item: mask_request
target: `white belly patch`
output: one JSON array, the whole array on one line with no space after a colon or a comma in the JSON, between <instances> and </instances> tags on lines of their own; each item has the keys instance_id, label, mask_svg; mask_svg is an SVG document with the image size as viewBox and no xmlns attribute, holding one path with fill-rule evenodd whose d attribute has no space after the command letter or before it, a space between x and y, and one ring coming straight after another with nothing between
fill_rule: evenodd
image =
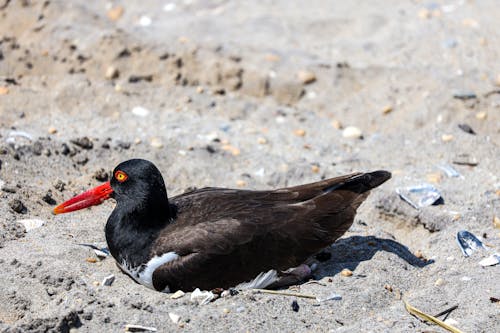
<instances>
[{"instance_id":1,"label":"white belly patch","mask_svg":"<svg viewBox=\"0 0 500 333\"><path fill-rule=\"evenodd\" d=\"M159 267L167 263L175 260L181 257L174 252L168 252L160 256L156 256L151 259L146 263L136 267L132 267L124 260L118 265L131 276L137 282L151 289L154 289L152 278L154 271Z\"/></svg>"}]
</instances>

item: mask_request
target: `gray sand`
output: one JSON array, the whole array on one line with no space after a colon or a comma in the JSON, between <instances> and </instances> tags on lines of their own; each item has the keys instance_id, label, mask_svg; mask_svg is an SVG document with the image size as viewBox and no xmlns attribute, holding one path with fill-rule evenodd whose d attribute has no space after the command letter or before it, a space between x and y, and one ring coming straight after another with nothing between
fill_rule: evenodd
<instances>
[{"instance_id":1,"label":"gray sand","mask_svg":"<svg viewBox=\"0 0 500 333\"><path fill-rule=\"evenodd\" d=\"M298 5L288 1L183 1L173 2L137 1L119 2L125 11L113 18L105 1L2 1L0 7L0 260L2 287L0 293L0 329L5 332L120 332L128 323L154 327L159 331L312 332L442 332L406 313L402 299L432 315L458 304L447 320L465 332L500 332L499 303L489 299L500 298L500 265L482 268L477 262L500 249L500 231L493 222L500 214L500 24L497 1L457 1L430 3L385 0L379 6L365 2L312 1ZM57 204L100 182L117 163L133 157L149 158L162 170L170 194L178 194L192 187L212 186L257 189L268 189L300 184L351 172L384 169L393 172L393 179L374 191L360 209L350 232L326 250L332 257L318 264L314 281L287 290L322 297L335 293L343 298L320 303L311 299L244 292L201 306L190 301L190 294L175 300L164 294L148 290L121 273L111 258L101 260L81 242L105 247L104 226L113 202L72 214L53 217L50 210ZM444 203L416 210L396 195L395 188L431 183L440 191ZM484 240L488 248L464 258L454 238L459 230L468 230ZM19 220L40 219L46 224L26 232ZM348 125L361 129L363 138L346 138L343 131ZM462 177L449 178L436 166L450 164ZM111 286L101 286L103 278L112 274L117 277ZM467 123L477 135L464 132L458 125ZM169 319L169 312L181 316L178 324ZM340 273L345 267L354 273L350 277ZM294 299L299 303L298 313L291 309ZM466 161L476 165L455 164Z\"/></svg>"}]
</instances>

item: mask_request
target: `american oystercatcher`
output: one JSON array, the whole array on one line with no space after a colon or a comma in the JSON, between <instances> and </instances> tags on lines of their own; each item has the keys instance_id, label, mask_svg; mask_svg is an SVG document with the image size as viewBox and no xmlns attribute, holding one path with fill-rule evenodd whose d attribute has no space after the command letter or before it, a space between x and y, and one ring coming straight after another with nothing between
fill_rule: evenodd
<instances>
[{"instance_id":1,"label":"american oystercatcher","mask_svg":"<svg viewBox=\"0 0 500 333\"><path fill-rule=\"evenodd\" d=\"M273 288L296 283L310 274L310 268L303 264L308 258L331 244L348 230L352 223L357 209L366 198L371 190L392 177L388 171L377 171L369 173L357 173L299 186L267 191L258 191L217 188L204 188L179 195L169 199L162 175L152 162L140 159L133 159L121 163L114 169L112 179L61 204L54 209L55 214L66 213L102 203L105 199L114 198L117 203L106 224L105 233L110 252L120 268L137 282L155 290L168 292L178 290L190 291L196 288L207 289L236 287L243 288Z\"/></svg>"}]
</instances>

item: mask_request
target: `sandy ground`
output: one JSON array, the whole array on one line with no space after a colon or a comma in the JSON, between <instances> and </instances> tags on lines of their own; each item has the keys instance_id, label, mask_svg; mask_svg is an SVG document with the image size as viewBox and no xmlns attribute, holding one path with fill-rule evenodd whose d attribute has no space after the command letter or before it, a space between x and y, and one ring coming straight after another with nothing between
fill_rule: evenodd
<instances>
[{"instance_id":1,"label":"sandy ground","mask_svg":"<svg viewBox=\"0 0 500 333\"><path fill-rule=\"evenodd\" d=\"M128 323L154 327L159 331L310 332L439 332L443 329L426 324L407 313L401 299L432 315L458 304L447 320L465 332L500 332L500 273L500 265L482 268L477 262L500 249L500 231L493 221L500 216L500 14L497 1L378 1L310 1L306 3L283 1L113 1L1 1L0 6L0 241L0 329L4 332L120 332ZM103 181L116 164L133 156L152 160L163 173L170 194L181 193L191 187L213 186L264 189L300 184L355 171L386 169L393 172L393 179L375 191L361 207L350 231L321 255L314 282L292 287L291 291L323 297L336 292L343 299L321 302L311 299L243 292L201 306L191 302L189 294L175 300L134 283L119 271L111 258L101 260L81 242L105 246L103 227L114 203L63 216L51 216L53 205ZM395 193L396 188L431 183L440 191L443 203L415 210ZM469 230L487 243L487 249L464 258L454 238L459 230ZM41 219L45 225L27 231L20 220ZM362 138L343 137L349 125L362 130ZM438 165L451 165L462 177L447 177ZM112 274L117 277L111 286L102 286L103 278ZM471 126L475 135L458 128L459 123ZM339 273L344 267L354 272L350 277ZM174 324L168 313L180 315L180 321ZM299 303L298 312L291 310L294 299Z\"/></svg>"}]
</instances>

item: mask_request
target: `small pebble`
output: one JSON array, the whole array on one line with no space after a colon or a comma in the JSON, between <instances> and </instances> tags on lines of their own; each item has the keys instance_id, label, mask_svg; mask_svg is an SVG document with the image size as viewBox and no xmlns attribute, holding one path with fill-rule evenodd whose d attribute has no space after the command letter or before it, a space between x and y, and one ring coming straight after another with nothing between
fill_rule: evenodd
<instances>
[{"instance_id":1,"label":"small pebble","mask_svg":"<svg viewBox=\"0 0 500 333\"><path fill-rule=\"evenodd\" d=\"M444 279L440 278L439 278L435 281L434 285L437 286L441 286L445 283Z\"/></svg>"},{"instance_id":2,"label":"small pebble","mask_svg":"<svg viewBox=\"0 0 500 333\"><path fill-rule=\"evenodd\" d=\"M475 20L471 18L465 18L464 20L463 18L462 24L466 27L473 28L477 28L479 27L479 23Z\"/></svg>"},{"instance_id":3,"label":"small pebble","mask_svg":"<svg viewBox=\"0 0 500 333\"><path fill-rule=\"evenodd\" d=\"M111 286L115 279L115 276L113 275L108 275L110 276L105 277L102 282L101 284L104 286Z\"/></svg>"},{"instance_id":4,"label":"small pebble","mask_svg":"<svg viewBox=\"0 0 500 333\"><path fill-rule=\"evenodd\" d=\"M440 173L431 173L426 175L427 181L433 183L440 183L442 179L442 174Z\"/></svg>"},{"instance_id":5,"label":"small pebble","mask_svg":"<svg viewBox=\"0 0 500 333\"><path fill-rule=\"evenodd\" d=\"M230 151L232 155L236 156L240 155L241 152L240 151L238 148L233 146L229 144L225 144L220 148L225 151Z\"/></svg>"},{"instance_id":6,"label":"small pebble","mask_svg":"<svg viewBox=\"0 0 500 333\"><path fill-rule=\"evenodd\" d=\"M342 129L343 126L342 125L340 121L335 119L334 118L331 123L334 128L337 129Z\"/></svg>"},{"instance_id":7,"label":"small pebble","mask_svg":"<svg viewBox=\"0 0 500 333\"><path fill-rule=\"evenodd\" d=\"M159 138L155 137L151 139L150 144L153 148L163 148L163 144L161 140Z\"/></svg>"},{"instance_id":8,"label":"small pebble","mask_svg":"<svg viewBox=\"0 0 500 333\"><path fill-rule=\"evenodd\" d=\"M116 21L121 18L124 12L124 8L123 7L118 5L119 6L115 6L108 10L107 15L110 20L115 21Z\"/></svg>"},{"instance_id":9,"label":"small pebble","mask_svg":"<svg viewBox=\"0 0 500 333\"><path fill-rule=\"evenodd\" d=\"M17 199L14 199L9 202L9 205L12 210L17 213L24 214L27 212L27 209L23 202Z\"/></svg>"},{"instance_id":10,"label":"small pebble","mask_svg":"<svg viewBox=\"0 0 500 333\"><path fill-rule=\"evenodd\" d=\"M453 98L458 99L464 101L477 98L477 95L473 92L465 91L463 92L457 92L453 94Z\"/></svg>"},{"instance_id":11,"label":"small pebble","mask_svg":"<svg viewBox=\"0 0 500 333\"><path fill-rule=\"evenodd\" d=\"M175 314L175 313L170 312L168 313L170 320L171 318L171 321L175 324L179 323L180 319L181 319L180 315Z\"/></svg>"},{"instance_id":12,"label":"small pebble","mask_svg":"<svg viewBox=\"0 0 500 333\"><path fill-rule=\"evenodd\" d=\"M9 88L4 86L0 86L0 95L5 95L9 93Z\"/></svg>"},{"instance_id":13,"label":"small pebble","mask_svg":"<svg viewBox=\"0 0 500 333\"><path fill-rule=\"evenodd\" d=\"M361 129L358 128L353 126L349 126L344 129L342 134L344 138L361 139L363 136Z\"/></svg>"},{"instance_id":14,"label":"small pebble","mask_svg":"<svg viewBox=\"0 0 500 333\"><path fill-rule=\"evenodd\" d=\"M32 230L40 227L44 225L45 223L45 221L38 219L22 219L24 220L19 220L15 222L22 224L25 228L26 232L28 232Z\"/></svg>"},{"instance_id":15,"label":"small pebble","mask_svg":"<svg viewBox=\"0 0 500 333\"><path fill-rule=\"evenodd\" d=\"M294 131L294 133L296 136L303 137L306 135L306 131L302 129L298 129Z\"/></svg>"},{"instance_id":16,"label":"small pebble","mask_svg":"<svg viewBox=\"0 0 500 333\"><path fill-rule=\"evenodd\" d=\"M147 16L144 15L139 18L139 22L138 22L140 26L146 27L151 25L152 23L152 19L148 16Z\"/></svg>"},{"instance_id":17,"label":"small pebble","mask_svg":"<svg viewBox=\"0 0 500 333\"><path fill-rule=\"evenodd\" d=\"M312 165L311 167L311 171L314 173L318 173L320 171L320 167L317 165Z\"/></svg>"},{"instance_id":18,"label":"small pebble","mask_svg":"<svg viewBox=\"0 0 500 333\"><path fill-rule=\"evenodd\" d=\"M494 83L495 85L500 87L500 74L498 74L495 79Z\"/></svg>"},{"instance_id":19,"label":"small pebble","mask_svg":"<svg viewBox=\"0 0 500 333\"><path fill-rule=\"evenodd\" d=\"M106 70L105 74L105 78L109 80L116 79L119 77L119 71L116 67L112 66L109 66Z\"/></svg>"},{"instance_id":20,"label":"small pebble","mask_svg":"<svg viewBox=\"0 0 500 333\"><path fill-rule=\"evenodd\" d=\"M229 314L231 312L230 309L226 308L224 308L223 311L224 314Z\"/></svg>"},{"instance_id":21,"label":"small pebble","mask_svg":"<svg viewBox=\"0 0 500 333\"><path fill-rule=\"evenodd\" d=\"M89 150L93 148L93 143L89 138L85 136L86 137L75 138L77 139L71 139L70 142L81 148Z\"/></svg>"},{"instance_id":22,"label":"small pebble","mask_svg":"<svg viewBox=\"0 0 500 333\"><path fill-rule=\"evenodd\" d=\"M204 91L204 87L202 86L198 86L196 87L196 91L198 94L202 94Z\"/></svg>"},{"instance_id":23,"label":"small pebble","mask_svg":"<svg viewBox=\"0 0 500 333\"><path fill-rule=\"evenodd\" d=\"M418 16L419 18L424 19L428 19L430 18L432 14L428 9L424 8L420 10L419 9Z\"/></svg>"},{"instance_id":24,"label":"small pebble","mask_svg":"<svg viewBox=\"0 0 500 333\"><path fill-rule=\"evenodd\" d=\"M145 117L149 115L150 111L149 110L145 108L140 106L137 106L132 109L132 113L137 116L141 117Z\"/></svg>"},{"instance_id":25,"label":"small pebble","mask_svg":"<svg viewBox=\"0 0 500 333\"><path fill-rule=\"evenodd\" d=\"M500 218L496 216L494 216L493 219L493 226L498 229L500 229Z\"/></svg>"},{"instance_id":26,"label":"small pebble","mask_svg":"<svg viewBox=\"0 0 500 333\"><path fill-rule=\"evenodd\" d=\"M454 137L452 136L454 135L448 134L444 134L441 136L441 140L444 142L448 142L452 141Z\"/></svg>"},{"instance_id":27,"label":"small pebble","mask_svg":"<svg viewBox=\"0 0 500 333\"><path fill-rule=\"evenodd\" d=\"M341 271L341 275L345 277L349 277L353 275L353 272L349 269L346 268Z\"/></svg>"},{"instance_id":28,"label":"small pebble","mask_svg":"<svg viewBox=\"0 0 500 333\"><path fill-rule=\"evenodd\" d=\"M476 134L474 130L467 124L459 124L458 127L463 131L469 134L475 135Z\"/></svg>"},{"instance_id":29,"label":"small pebble","mask_svg":"<svg viewBox=\"0 0 500 333\"><path fill-rule=\"evenodd\" d=\"M297 76L301 83L305 84L309 84L315 82L316 80L316 76L312 71L306 70L300 70L297 74Z\"/></svg>"},{"instance_id":30,"label":"small pebble","mask_svg":"<svg viewBox=\"0 0 500 333\"><path fill-rule=\"evenodd\" d=\"M109 178L108 172L103 168L101 168L95 172L94 173L93 177L97 180L99 181L103 181L103 182L108 180Z\"/></svg>"},{"instance_id":31,"label":"small pebble","mask_svg":"<svg viewBox=\"0 0 500 333\"><path fill-rule=\"evenodd\" d=\"M167 11L172 11L176 8L176 4L172 2L170 3L168 3L163 6L163 10L169 12Z\"/></svg>"},{"instance_id":32,"label":"small pebble","mask_svg":"<svg viewBox=\"0 0 500 333\"><path fill-rule=\"evenodd\" d=\"M272 62L276 62L280 61L281 57L275 54L266 54L264 58L265 58L266 61Z\"/></svg>"},{"instance_id":33,"label":"small pebble","mask_svg":"<svg viewBox=\"0 0 500 333\"><path fill-rule=\"evenodd\" d=\"M384 114L388 114L392 112L393 111L393 107L390 105L388 105L383 108L382 109L382 113Z\"/></svg>"},{"instance_id":34,"label":"small pebble","mask_svg":"<svg viewBox=\"0 0 500 333\"><path fill-rule=\"evenodd\" d=\"M418 250L414 252L415 257L416 257L420 259L424 258L423 252L420 250Z\"/></svg>"},{"instance_id":35,"label":"small pebble","mask_svg":"<svg viewBox=\"0 0 500 333\"><path fill-rule=\"evenodd\" d=\"M97 259L92 257L89 257L85 259L88 263L96 263L97 261Z\"/></svg>"},{"instance_id":36,"label":"small pebble","mask_svg":"<svg viewBox=\"0 0 500 333\"><path fill-rule=\"evenodd\" d=\"M483 120L487 118L487 113L485 111L481 111L481 112L476 113L475 117L477 118L475 119L482 120Z\"/></svg>"},{"instance_id":37,"label":"small pebble","mask_svg":"<svg viewBox=\"0 0 500 333\"><path fill-rule=\"evenodd\" d=\"M240 187L244 187L248 184L243 180L237 180L236 183L237 186Z\"/></svg>"},{"instance_id":38,"label":"small pebble","mask_svg":"<svg viewBox=\"0 0 500 333\"><path fill-rule=\"evenodd\" d=\"M169 297L172 299L177 299L182 297L186 294L181 290L178 290Z\"/></svg>"},{"instance_id":39,"label":"small pebble","mask_svg":"<svg viewBox=\"0 0 500 333\"><path fill-rule=\"evenodd\" d=\"M299 304L298 304L297 300L293 300L292 304L291 305L292 309L294 312L298 312L300 308Z\"/></svg>"},{"instance_id":40,"label":"small pebble","mask_svg":"<svg viewBox=\"0 0 500 333\"><path fill-rule=\"evenodd\" d=\"M260 136L257 140L259 144L267 144L267 142L268 142L266 138L261 137Z\"/></svg>"},{"instance_id":41,"label":"small pebble","mask_svg":"<svg viewBox=\"0 0 500 333\"><path fill-rule=\"evenodd\" d=\"M49 127L48 132L50 134L55 134L57 133L57 129L54 127Z\"/></svg>"}]
</instances>

